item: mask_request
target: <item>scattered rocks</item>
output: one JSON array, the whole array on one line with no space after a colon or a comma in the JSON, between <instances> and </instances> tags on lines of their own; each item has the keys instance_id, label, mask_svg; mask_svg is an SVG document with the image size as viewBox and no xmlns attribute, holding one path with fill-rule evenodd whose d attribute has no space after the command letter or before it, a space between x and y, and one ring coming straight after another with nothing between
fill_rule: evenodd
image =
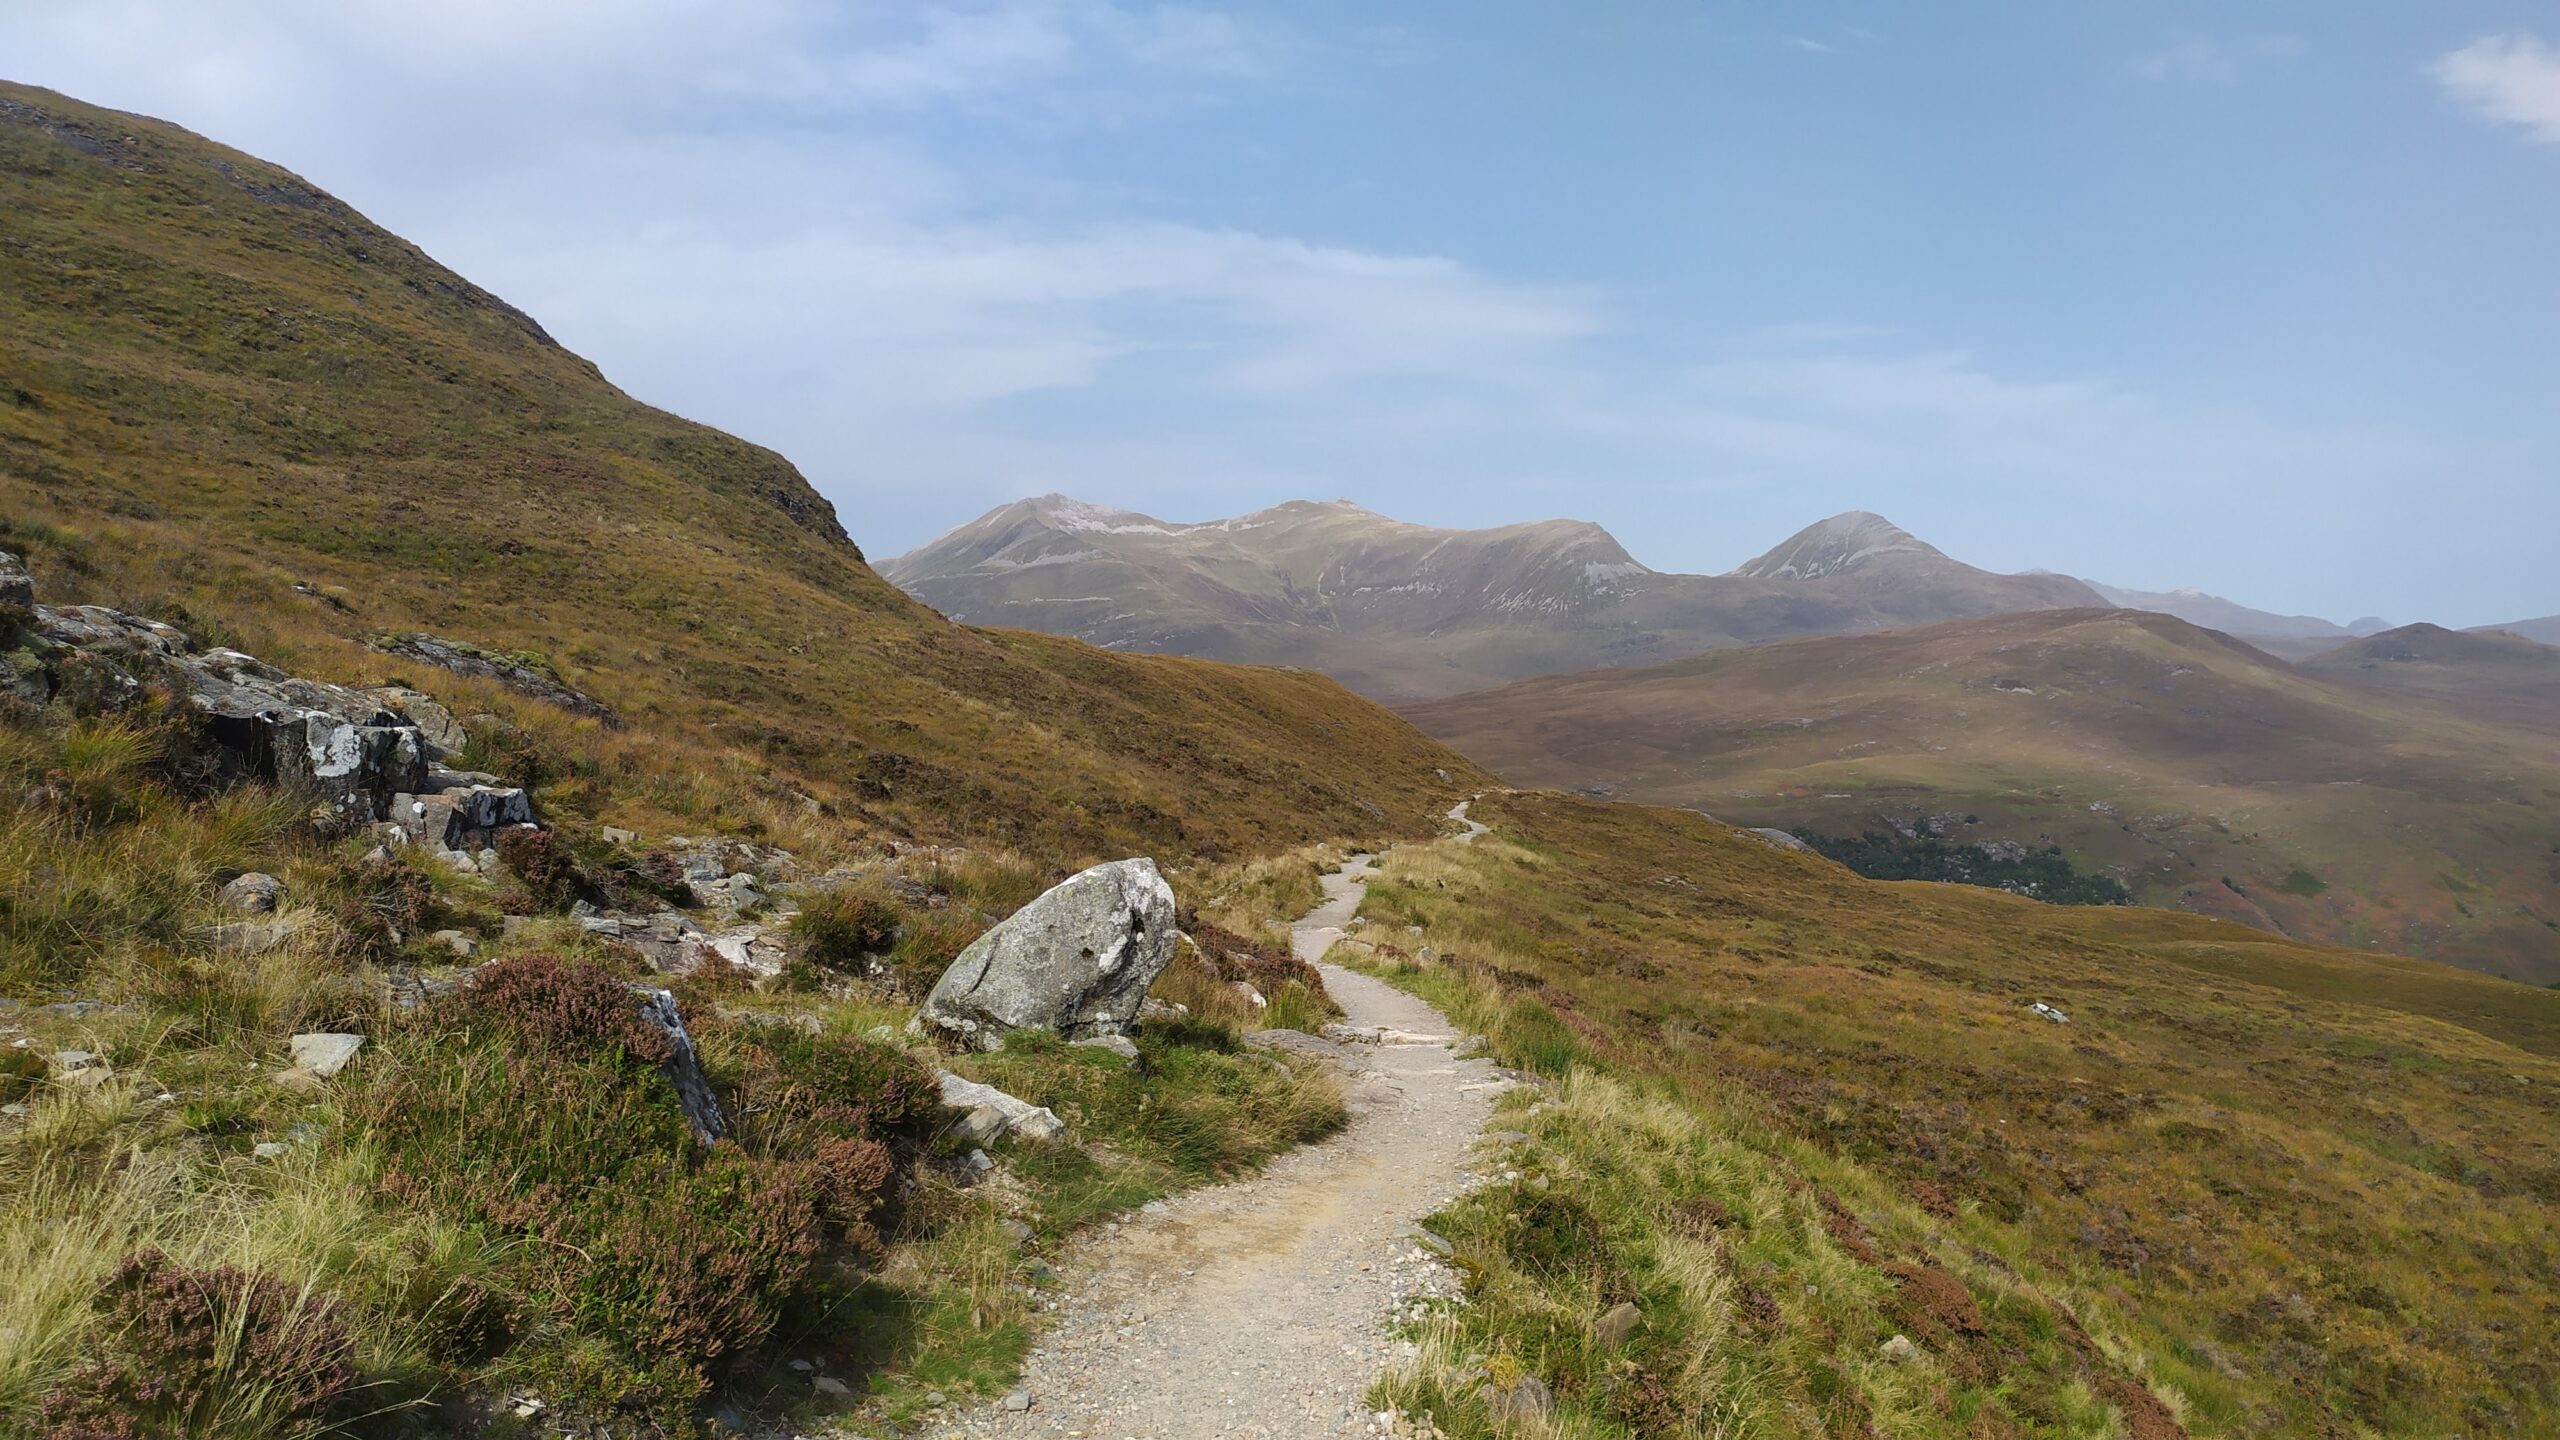
<instances>
[{"instance_id":1,"label":"scattered rocks","mask_svg":"<svg viewBox=\"0 0 2560 1440\"><path fill-rule=\"evenodd\" d=\"M945 1069L936 1073L943 1105L970 1112L961 1123L983 1144L1008 1133L1044 1144L1064 1138L1066 1124L1051 1110L1031 1104L991 1086L971 1081ZM993 1133L977 1133L991 1125ZM980 1120L981 1115L991 1116L992 1120Z\"/></svg>"},{"instance_id":2,"label":"scattered rocks","mask_svg":"<svg viewBox=\"0 0 2560 1440\"><path fill-rule=\"evenodd\" d=\"M295 1067L319 1078L331 1078L349 1064L367 1041L364 1035L339 1032L314 1032L293 1035L290 1039L290 1049Z\"/></svg>"},{"instance_id":3,"label":"scattered rocks","mask_svg":"<svg viewBox=\"0 0 2560 1440\"><path fill-rule=\"evenodd\" d=\"M1041 895L965 949L936 984L918 1017L920 1024L974 1050L1000 1046L1005 1032L1023 1028L1049 1029L1069 1039L1122 1033L1136 1021L1147 990L1174 957L1176 933L1174 894L1151 859L1135 858L1091 867Z\"/></svg>"},{"instance_id":4,"label":"scattered rocks","mask_svg":"<svg viewBox=\"0 0 2560 1440\"><path fill-rule=\"evenodd\" d=\"M251 915L273 914L277 909L286 892L285 886L274 876L259 872L249 872L236 877L222 887L216 896L221 907L236 913Z\"/></svg>"}]
</instances>

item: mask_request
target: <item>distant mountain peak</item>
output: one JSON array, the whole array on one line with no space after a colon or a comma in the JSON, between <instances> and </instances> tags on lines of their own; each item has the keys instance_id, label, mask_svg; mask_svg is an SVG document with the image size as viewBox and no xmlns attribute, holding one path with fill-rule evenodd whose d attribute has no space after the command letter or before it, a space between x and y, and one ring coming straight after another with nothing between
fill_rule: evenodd
<instances>
[{"instance_id":1,"label":"distant mountain peak","mask_svg":"<svg viewBox=\"0 0 2560 1440\"><path fill-rule=\"evenodd\" d=\"M1881 555L1902 553L1941 558L1942 553L1881 516L1864 510L1851 510L1814 523L1771 550L1731 572L1735 576L1759 579L1811 580L1844 573Z\"/></svg>"}]
</instances>

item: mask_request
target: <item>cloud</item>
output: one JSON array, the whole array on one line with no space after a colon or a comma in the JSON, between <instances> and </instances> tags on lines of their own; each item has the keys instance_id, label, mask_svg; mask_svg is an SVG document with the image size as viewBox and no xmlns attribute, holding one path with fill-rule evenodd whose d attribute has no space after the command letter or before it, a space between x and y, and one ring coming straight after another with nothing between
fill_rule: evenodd
<instances>
[{"instance_id":1,"label":"cloud","mask_svg":"<svg viewBox=\"0 0 2560 1440\"><path fill-rule=\"evenodd\" d=\"M2303 53L2307 45L2296 36L2276 34L2229 42L2205 38L2188 38L2161 50L2129 59L2123 67L2127 75L2144 82L2228 85L2236 82L2245 68L2263 62L2290 59Z\"/></svg>"},{"instance_id":2,"label":"cloud","mask_svg":"<svg viewBox=\"0 0 2560 1440\"><path fill-rule=\"evenodd\" d=\"M2437 58L2426 69L2447 94L2478 116L2492 122L2522 127L2534 140L2560 144L2560 50L2529 33L2487 36Z\"/></svg>"}]
</instances>

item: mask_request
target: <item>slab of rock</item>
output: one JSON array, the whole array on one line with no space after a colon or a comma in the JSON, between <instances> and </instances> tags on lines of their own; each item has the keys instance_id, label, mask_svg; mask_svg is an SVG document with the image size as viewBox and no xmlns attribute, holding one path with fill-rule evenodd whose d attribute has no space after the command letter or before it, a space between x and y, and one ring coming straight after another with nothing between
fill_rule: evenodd
<instances>
[{"instance_id":1,"label":"slab of rock","mask_svg":"<svg viewBox=\"0 0 2560 1440\"><path fill-rule=\"evenodd\" d=\"M609 727L619 727L620 719L611 708L518 657L460 641L423 634L377 636L370 643L378 650L426 662L459 674L493 679L510 689L576 714L591 716Z\"/></svg>"},{"instance_id":2,"label":"slab of rock","mask_svg":"<svg viewBox=\"0 0 2560 1440\"><path fill-rule=\"evenodd\" d=\"M385 709L404 718L418 729L428 748L430 760L448 759L460 755L469 743L468 732L447 707L426 694L403 686L386 685L370 688L364 692L379 701Z\"/></svg>"},{"instance_id":3,"label":"slab of rock","mask_svg":"<svg viewBox=\"0 0 2560 1440\"><path fill-rule=\"evenodd\" d=\"M963 1124L974 1131L983 1127L976 1117L982 1112L990 1112L1003 1121L994 1134L977 1135L981 1144L1007 1133L1047 1144L1065 1137L1066 1125L1053 1111L1029 1103L1000 1090L944 1070L936 1072L943 1105L971 1112Z\"/></svg>"},{"instance_id":4,"label":"slab of rock","mask_svg":"<svg viewBox=\"0 0 2560 1440\"><path fill-rule=\"evenodd\" d=\"M5 604L31 607L34 603L35 590L33 579L17 555L0 550L0 604Z\"/></svg>"},{"instance_id":5,"label":"slab of rock","mask_svg":"<svg viewBox=\"0 0 2560 1440\"><path fill-rule=\"evenodd\" d=\"M1047 1029L1070 1040L1123 1033L1134 1024L1148 989L1171 961L1177 939L1174 895L1150 858L1109 862L1081 872L1041 895L965 949L936 984L919 1014L919 1023L958 1043L980 1050L999 1048L1006 1033L1023 1028Z\"/></svg>"},{"instance_id":6,"label":"slab of rock","mask_svg":"<svg viewBox=\"0 0 2560 1440\"><path fill-rule=\"evenodd\" d=\"M321 1078L334 1076L350 1063L366 1042L366 1037L359 1034L336 1032L314 1032L293 1035L290 1039L290 1051L296 1068Z\"/></svg>"},{"instance_id":7,"label":"slab of rock","mask_svg":"<svg viewBox=\"0 0 2560 1440\"><path fill-rule=\"evenodd\" d=\"M1748 827L1736 831L1743 837L1755 840L1772 848L1788 852L1810 854L1815 853L1812 846L1799 837L1783 829L1771 827Z\"/></svg>"},{"instance_id":8,"label":"slab of rock","mask_svg":"<svg viewBox=\"0 0 2560 1440\"><path fill-rule=\"evenodd\" d=\"M285 893L285 886L274 876L259 872L250 872L241 875L224 885L218 894L218 902L226 909L240 914L259 915L275 913Z\"/></svg>"},{"instance_id":9,"label":"slab of rock","mask_svg":"<svg viewBox=\"0 0 2560 1440\"><path fill-rule=\"evenodd\" d=\"M634 987L640 997L643 1018L667 1033L675 1045L675 1054L660 1069L676 1090L681 1107L697 1139L707 1144L717 1141L725 1131L725 1120L694 1046L682 1022L674 996L668 990Z\"/></svg>"}]
</instances>

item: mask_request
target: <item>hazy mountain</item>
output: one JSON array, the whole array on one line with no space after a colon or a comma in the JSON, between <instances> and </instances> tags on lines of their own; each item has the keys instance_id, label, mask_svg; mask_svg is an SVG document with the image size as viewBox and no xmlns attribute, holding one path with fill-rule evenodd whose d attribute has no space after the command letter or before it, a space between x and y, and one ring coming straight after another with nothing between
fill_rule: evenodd
<instances>
[{"instance_id":1,"label":"hazy mountain","mask_svg":"<svg viewBox=\"0 0 2560 1440\"><path fill-rule=\"evenodd\" d=\"M1821 638L1725 650L1656 666L1548 677L1409 709L1413 719L1516 783L1596 790L1619 798L1696 806L1742 826L1801 826L1832 835L1933 828L1957 843L2059 844L2073 862L2114 875L2144 901L2240 918L2302 937L2400 950L2547 982L2560 972L2560 753L2529 707L2549 702L2551 673L2520 639L2453 636L2426 626L2352 643L2370 654L2309 674L2231 638L2165 615L2121 610L2020 613L1874 635Z\"/></svg>"},{"instance_id":2,"label":"hazy mountain","mask_svg":"<svg viewBox=\"0 0 2560 1440\"><path fill-rule=\"evenodd\" d=\"M2090 587L2115 606L2170 615L2188 622L2251 640L2342 641L2383 628L2382 622L2369 619L2356 622L2356 626L2342 626L2322 618L2304 615L2283 615L2257 609L2189 587L2159 593L2116 587L2093 581Z\"/></svg>"},{"instance_id":3,"label":"hazy mountain","mask_svg":"<svg viewBox=\"0 0 2560 1440\"><path fill-rule=\"evenodd\" d=\"M2503 631L2548 645L2560 646L2560 614L2538 618L2473 628L2470 633L2491 633Z\"/></svg>"},{"instance_id":4,"label":"hazy mountain","mask_svg":"<svg viewBox=\"0 0 2560 1440\"><path fill-rule=\"evenodd\" d=\"M2302 663L2301 669L2338 683L2419 698L2456 712L2544 727L2547 733L2560 733L2560 649L2505 630L2458 632L2429 624L2416 624L2349 641Z\"/></svg>"},{"instance_id":5,"label":"hazy mountain","mask_svg":"<svg viewBox=\"0 0 2560 1440\"><path fill-rule=\"evenodd\" d=\"M892 581L958 620L1068 634L1108 647L1320 669L1371 695L1398 701L1445 695L1526 675L1661 660L1719 647L1810 634L1870 631L1961 616L2102 603L2091 589L2064 576L2000 576L1956 561L1876 516L1855 512L1818 523L1728 576L1659 573L1637 562L1607 531L1586 522L1554 520L1482 530L1441 529L1394 520L1347 502L1296 502L1232 519L1182 524L1051 495L1007 505L879 568Z\"/></svg>"}]
</instances>

